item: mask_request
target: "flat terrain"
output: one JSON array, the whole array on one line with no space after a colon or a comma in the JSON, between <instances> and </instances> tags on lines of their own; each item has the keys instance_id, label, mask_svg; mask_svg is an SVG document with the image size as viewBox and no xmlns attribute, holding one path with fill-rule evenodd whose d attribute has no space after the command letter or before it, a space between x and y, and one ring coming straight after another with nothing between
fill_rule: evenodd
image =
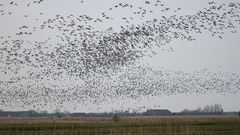
<instances>
[{"instance_id":1,"label":"flat terrain","mask_svg":"<svg viewBox=\"0 0 240 135\"><path fill-rule=\"evenodd\" d=\"M73 118L51 119L0 119L0 135L240 135L240 117L228 116L188 116L190 117L182 116L173 116L171 117L126 117L122 118L119 122L115 123L111 118L81 118Z\"/></svg>"}]
</instances>

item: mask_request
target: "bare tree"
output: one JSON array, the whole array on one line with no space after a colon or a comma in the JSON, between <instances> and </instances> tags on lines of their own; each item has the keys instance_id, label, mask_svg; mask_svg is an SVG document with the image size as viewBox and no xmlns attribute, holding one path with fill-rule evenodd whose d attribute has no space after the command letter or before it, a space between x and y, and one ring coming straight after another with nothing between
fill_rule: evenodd
<instances>
[{"instance_id":1,"label":"bare tree","mask_svg":"<svg viewBox=\"0 0 240 135\"><path fill-rule=\"evenodd\" d=\"M114 114L112 118L115 123L119 122L120 120L120 118L118 114Z\"/></svg>"},{"instance_id":2,"label":"bare tree","mask_svg":"<svg viewBox=\"0 0 240 135\"><path fill-rule=\"evenodd\" d=\"M222 113L223 112L222 105L220 104L215 104L213 105L206 105L203 109L202 111L205 113Z\"/></svg>"}]
</instances>

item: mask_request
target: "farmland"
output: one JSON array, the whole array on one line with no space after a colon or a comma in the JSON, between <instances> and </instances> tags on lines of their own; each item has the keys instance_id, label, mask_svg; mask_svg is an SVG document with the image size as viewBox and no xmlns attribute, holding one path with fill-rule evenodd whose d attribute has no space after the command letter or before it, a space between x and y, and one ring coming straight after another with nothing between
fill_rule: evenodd
<instances>
[{"instance_id":1,"label":"farmland","mask_svg":"<svg viewBox=\"0 0 240 135\"><path fill-rule=\"evenodd\" d=\"M128 135L240 135L240 117L234 116L172 116L170 117L122 117L120 121L116 123L110 118L70 118L52 119L48 118L34 119L0 119L0 135L65 135Z\"/></svg>"}]
</instances>

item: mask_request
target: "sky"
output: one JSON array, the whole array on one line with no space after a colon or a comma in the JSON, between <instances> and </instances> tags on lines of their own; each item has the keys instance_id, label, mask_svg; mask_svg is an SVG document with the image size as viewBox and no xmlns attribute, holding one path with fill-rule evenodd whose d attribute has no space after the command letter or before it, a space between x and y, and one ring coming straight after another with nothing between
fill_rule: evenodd
<instances>
[{"instance_id":1,"label":"sky","mask_svg":"<svg viewBox=\"0 0 240 135\"><path fill-rule=\"evenodd\" d=\"M0 19L0 36L4 37L11 36L10 39L22 39L30 42L47 40L50 36L49 44L57 45L57 42L55 38L59 33L55 31L37 29L32 36L17 36L16 33L19 32L19 27L24 25L32 27L38 27L49 18L54 18L58 14L62 16L68 16L72 14L75 16L85 14L94 18L101 18L103 13L115 19L105 21L102 23L95 23L91 24L95 30L103 31L111 27L117 32L121 31L121 26L125 27L126 24L123 18L133 17L133 19L129 22L135 26L153 18L160 18L163 16L180 15L192 15L210 6L208 0L166 0L159 2L170 8L170 11L164 11L163 13L159 7L149 6L145 4L145 0L100 0L96 1L92 0L50 0L37 4L30 0L23 1L13 1L19 4L17 6L11 5L9 0L0 0L0 8L1 12ZM0 94L5 93L10 93L7 98L0 100L5 103L0 104L0 108L7 110L20 110L35 109L52 111L57 108L63 111L66 110L73 112L99 112L121 110L139 110L143 111L150 108L161 108L168 109L172 111L181 111L186 108L191 109L195 109L210 104L221 104L225 111L236 111L240 110L240 86L233 90L228 90L224 89L222 93L213 90L202 93L194 92L185 92L173 94L164 94L146 95L142 94L137 98L132 98L127 95L117 97L107 96L99 97L108 102L99 102L99 103L88 101L88 99L96 100L91 96L85 97L86 101L82 104L82 100L75 100L72 97L71 102L66 102L68 101L53 103L57 100L48 100L47 105L37 105L25 104L27 101L32 102L31 97L20 98L21 94L17 96L10 94L19 91L28 91L28 87L25 88L25 81L18 82L15 84L24 84L16 87L24 86L25 89L19 89L14 90L14 85L8 84L8 89L2 84L11 78L17 75L13 73L4 74L5 63L0 62L0 66L3 72L0 72L0 80L2 81ZM200 34L190 33L197 40L191 41L178 39L174 39L167 44L159 48L155 46L151 49L158 53L150 56L145 56L135 62L137 66L150 67L157 71L173 74L177 72L182 72L188 74L193 74L197 72L204 74L196 77L197 78L209 77L205 74L211 74L218 73L231 76L231 74L240 75L240 63L237 58L240 58L240 44L239 22L236 28L237 33L232 33L227 30L223 30L222 40L217 36L211 36L210 32L204 32ZM54 84L69 91L74 86L84 84L81 78L65 76L56 80L53 79L47 83L41 80L39 81L29 80L32 82L26 85L36 86L37 85L46 86ZM148 11L152 9L153 13L147 15L143 18L137 15L130 14L142 6ZM26 64L19 71L18 75L27 77L29 72L37 72L38 69L28 67ZM109 12L109 8L113 7L121 2L133 4L134 8L114 8ZM116 84L109 81L107 76L98 82L111 86ZM219 0L215 2L219 5L225 3L238 2L238 0L231 0L226 2L225 0ZM127 68L131 69L135 67L131 65L121 68L119 74L127 72ZM238 76L232 80L237 82L240 78ZM117 83L121 84L122 79L117 79ZM151 4L157 2L153 0L148 0ZM4 54L2 53L0 58L4 61ZM23 46L26 48L31 47L31 44ZM117 77L119 75L113 75L111 78ZM179 7L182 10L175 12ZM30 2L31 6L25 6ZM4 48L3 44L1 44L0 48ZM89 76L94 79L95 76ZM12 95L14 98L10 101ZM4 41L3 38L0 43ZM105 93L109 92L107 89ZM122 85L116 85L119 87Z\"/></svg>"}]
</instances>

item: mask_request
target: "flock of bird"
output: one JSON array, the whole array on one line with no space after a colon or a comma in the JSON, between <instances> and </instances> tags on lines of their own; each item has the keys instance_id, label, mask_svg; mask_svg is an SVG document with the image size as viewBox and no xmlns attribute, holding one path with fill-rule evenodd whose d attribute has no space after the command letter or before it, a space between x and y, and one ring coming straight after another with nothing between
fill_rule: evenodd
<instances>
[{"instance_id":1,"label":"flock of bird","mask_svg":"<svg viewBox=\"0 0 240 135\"><path fill-rule=\"evenodd\" d=\"M0 35L0 73L7 78L0 80L0 105L27 106L37 107L52 104L60 105L66 102L80 104L78 103L86 104L90 102L97 104L104 102L110 102L119 98L128 98L135 99L140 96L171 95L182 93L203 93L211 91L224 92L235 92L240 90L240 77L236 74L232 74L201 72L190 73L176 72L165 70L156 70L149 67L134 66L144 57L154 55L158 53L153 48L158 47L165 51L174 51L173 48L167 46L172 40L183 40L192 41L197 39L193 35L207 33L212 36L222 38L227 30L233 33L238 33L237 28L240 23L240 3L233 3L217 4L217 2L209 2L208 7L190 15L178 15L182 8L172 9L159 0L141 1L143 6L138 7L133 3L120 3L109 8L100 14L98 18L91 17L85 14L80 15L72 14L65 16L57 13L55 17L42 20L39 20L41 24L35 26L19 25L18 32L13 35ZM129 17L119 17L124 23L117 29L112 26L100 31L98 27L109 21L120 20L111 15L118 13L119 7L122 10L132 9ZM44 31L55 34L42 41L26 40L26 36L30 38L40 31ZM7 5L0 3L0 15L13 15L2 8L6 6L18 6L21 2L10 1ZM26 7L32 4L41 4L46 1L40 0L35 0L27 3ZM164 12L168 12L172 15L164 16ZM162 14L155 14L159 9ZM140 19L139 24L133 21ZM39 13L42 17L45 13ZM86 2L81 1L82 5ZM156 10L150 7L156 7Z\"/></svg>"},{"instance_id":2,"label":"flock of bird","mask_svg":"<svg viewBox=\"0 0 240 135\"><path fill-rule=\"evenodd\" d=\"M0 3L0 16L7 15L12 15L14 12L6 10L6 9L3 8L5 7L10 7L8 6L14 7L12 6L18 7L16 6L24 5L25 7L29 7L35 4L40 4L44 2L44 0L26 0L28 1L23 1L19 2L15 1L10 1L6 4L4 4Z\"/></svg>"},{"instance_id":3,"label":"flock of bird","mask_svg":"<svg viewBox=\"0 0 240 135\"><path fill-rule=\"evenodd\" d=\"M198 94L200 95L210 93L235 93L239 92L240 86L240 75L234 73L230 74L219 72L211 72L207 70L195 71L191 73L187 73L180 71L174 71L163 69L158 69L146 66L133 66L124 69L119 73L111 76L101 75L96 75L89 77L83 82L79 83L79 79L74 81L78 83L69 84L62 80L60 82L63 84L53 84L55 83L48 84L45 82L40 82L36 84L35 80L27 79L29 80L20 80L17 78L13 78L6 82L1 81L1 86L0 93L1 97L0 101L1 105L16 106L23 108L29 108L27 107L36 108L50 105L59 106L66 104L74 106L83 105L87 105L91 103L98 105L105 103L109 104L113 102L125 100L125 101L132 100L139 100L140 97L150 98L156 96L169 96L181 94Z\"/></svg>"}]
</instances>

